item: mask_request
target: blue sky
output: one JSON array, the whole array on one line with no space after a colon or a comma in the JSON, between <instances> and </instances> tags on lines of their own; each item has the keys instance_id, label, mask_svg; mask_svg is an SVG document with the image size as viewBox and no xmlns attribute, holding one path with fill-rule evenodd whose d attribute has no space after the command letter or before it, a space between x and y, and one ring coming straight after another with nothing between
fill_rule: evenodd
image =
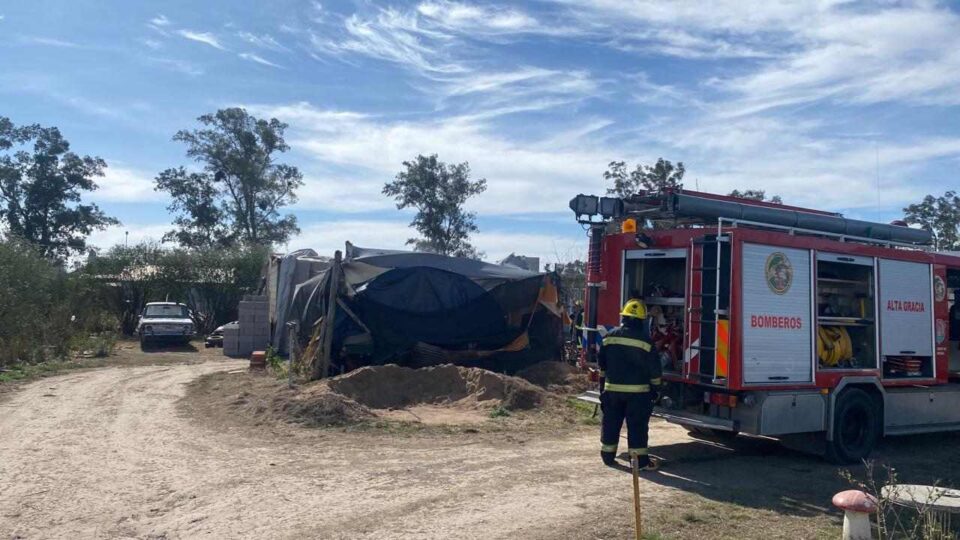
<instances>
[{"instance_id":1,"label":"blue sky","mask_svg":"<svg viewBox=\"0 0 960 540\"><path fill-rule=\"evenodd\" d=\"M475 177L488 179L488 191L469 204L480 215L475 244L495 260L513 251L542 257L547 262L582 257L586 238L565 205L574 194L604 192L602 174L610 160L650 163L661 157L686 163L687 187L723 193L735 188L761 188L789 203L836 210L858 218L888 220L925 194L960 188L960 12L956 4L924 0L897 2L730 0L713 2L708 10L695 1L561 0L532 2L252 1L166 2L0 0L0 113L16 122L59 126L78 152L102 156L110 164L100 190L89 197L124 223L91 239L98 246L162 235L171 222L163 195L152 191L152 178L165 167L189 164L172 133L195 125L195 117L225 106L243 106L258 116L276 117L288 123L286 161L301 167L307 181L294 208L304 232L289 245L330 253L348 239L359 245L400 248L410 235L408 214L398 212L379 190L416 153L437 153L448 162L469 161Z\"/></svg>"}]
</instances>

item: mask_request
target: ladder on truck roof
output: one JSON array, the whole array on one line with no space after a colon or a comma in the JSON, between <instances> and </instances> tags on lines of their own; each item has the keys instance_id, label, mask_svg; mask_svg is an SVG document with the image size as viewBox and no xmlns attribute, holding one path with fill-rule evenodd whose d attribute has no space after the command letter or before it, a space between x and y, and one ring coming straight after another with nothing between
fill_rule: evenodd
<instances>
[{"instance_id":1,"label":"ladder on truck roof","mask_svg":"<svg viewBox=\"0 0 960 540\"><path fill-rule=\"evenodd\" d=\"M728 373L729 359L729 322L730 236L718 228L717 234L691 240L693 247L700 246L700 267L691 267L689 289L692 297L700 298L699 306L691 306L688 310L687 337L690 341L690 330L694 321L699 325L699 342L688 344L691 359L695 350L699 354L698 375L702 381L711 384L724 383ZM700 293L693 293L693 278L695 273L700 274Z\"/></svg>"}]
</instances>

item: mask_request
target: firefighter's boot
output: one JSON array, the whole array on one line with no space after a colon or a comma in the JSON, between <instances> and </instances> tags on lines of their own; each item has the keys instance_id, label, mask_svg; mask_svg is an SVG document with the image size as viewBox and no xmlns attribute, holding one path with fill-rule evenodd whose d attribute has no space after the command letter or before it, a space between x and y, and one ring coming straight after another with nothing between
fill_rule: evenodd
<instances>
[{"instance_id":1,"label":"firefighter's boot","mask_svg":"<svg viewBox=\"0 0 960 540\"><path fill-rule=\"evenodd\" d=\"M615 460L616 456L616 452L611 452L601 451L600 454L603 462L606 466L613 467L617 466Z\"/></svg>"}]
</instances>

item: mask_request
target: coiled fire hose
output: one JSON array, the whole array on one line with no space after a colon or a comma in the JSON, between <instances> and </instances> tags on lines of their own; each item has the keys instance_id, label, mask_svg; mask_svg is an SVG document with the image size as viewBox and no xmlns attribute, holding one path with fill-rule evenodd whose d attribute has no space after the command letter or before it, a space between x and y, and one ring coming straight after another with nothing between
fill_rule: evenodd
<instances>
[{"instance_id":1,"label":"coiled fire hose","mask_svg":"<svg viewBox=\"0 0 960 540\"><path fill-rule=\"evenodd\" d=\"M834 367L841 363L852 359L853 355L852 341L846 328L834 326L818 326L818 332L817 347L818 357L822 365Z\"/></svg>"}]
</instances>

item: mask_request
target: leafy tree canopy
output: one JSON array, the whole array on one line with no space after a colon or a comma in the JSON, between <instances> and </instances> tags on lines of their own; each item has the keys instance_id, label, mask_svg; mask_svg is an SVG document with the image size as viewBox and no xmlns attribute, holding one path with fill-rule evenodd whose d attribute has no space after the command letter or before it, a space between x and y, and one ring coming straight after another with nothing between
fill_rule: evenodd
<instances>
[{"instance_id":1,"label":"leafy tree canopy","mask_svg":"<svg viewBox=\"0 0 960 540\"><path fill-rule=\"evenodd\" d=\"M95 191L97 186L93 179L102 175L106 164L100 157L80 156L70 151L70 145L56 127L42 127L37 124L17 127L8 118L0 117L0 211L0 220L9 234L23 239L34 245L45 258L63 260L72 253L86 250L85 242L90 233L118 223L116 219L106 215L94 204L81 203L83 193Z\"/></svg>"},{"instance_id":2,"label":"leafy tree canopy","mask_svg":"<svg viewBox=\"0 0 960 540\"><path fill-rule=\"evenodd\" d=\"M607 189L607 194L625 198L642 191L658 192L674 188L682 188L682 181L685 171L683 163L679 162L675 165L668 160L661 158L652 166L638 164L634 169L629 171L624 161L613 161L608 164L608 169L603 175L605 180L613 183L613 187Z\"/></svg>"},{"instance_id":3,"label":"leafy tree canopy","mask_svg":"<svg viewBox=\"0 0 960 540\"><path fill-rule=\"evenodd\" d=\"M767 199L765 191L757 189L749 189L742 191L736 189L728 194L729 196L752 200L763 201L781 205L783 202L779 195L775 195Z\"/></svg>"},{"instance_id":4,"label":"leafy tree canopy","mask_svg":"<svg viewBox=\"0 0 960 540\"><path fill-rule=\"evenodd\" d=\"M415 208L417 212L411 224L422 236L408 240L406 244L412 244L417 251L430 252L445 255L478 258L482 255L468 242L470 234L477 231L474 213L464 211L463 206L469 198L486 190L486 179L470 180L470 168L467 162L449 165L438 160L438 155L429 156L418 155L413 161L403 161L404 170L398 173L394 181L385 184L382 193L394 198L398 209Z\"/></svg>"},{"instance_id":5,"label":"leafy tree canopy","mask_svg":"<svg viewBox=\"0 0 960 540\"><path fill-rule=\"evenodd\" d=\"M286 242L290 236L299 232L295 215L280 215L284 207L296 202L296 189L303 185L301 172L294 166L276 162L275 154L286 152L289 148L283 137L287 125L276 119L264 120L255 118L241 108L229 108L199 117L200 129L178 131L172 139L187 144L187 156L202 164L202 172L189 172L183 167L166 169L157 175L155 189L169 193L173 201L167 208L177 216L173 222L177 228L164 235L164 241L175 241L185 247L229 246L238 244L253 245L267 245Z\"/></svg>"},{"instance_id":6,"label":"leafy tree canopy","mask_svg":"<svg viewBox=\"0 0 960 540\"><path fill-rule=\"evenodd\" d=\"M938 250L960 250L960 198L955 191L950 190L937 197L928 194L921 202L910 205L903 209L905 217L905 221L909 224L917 224L928 230L932 231L934 238L934 247Z\"/></svg>"}]
</instances>

